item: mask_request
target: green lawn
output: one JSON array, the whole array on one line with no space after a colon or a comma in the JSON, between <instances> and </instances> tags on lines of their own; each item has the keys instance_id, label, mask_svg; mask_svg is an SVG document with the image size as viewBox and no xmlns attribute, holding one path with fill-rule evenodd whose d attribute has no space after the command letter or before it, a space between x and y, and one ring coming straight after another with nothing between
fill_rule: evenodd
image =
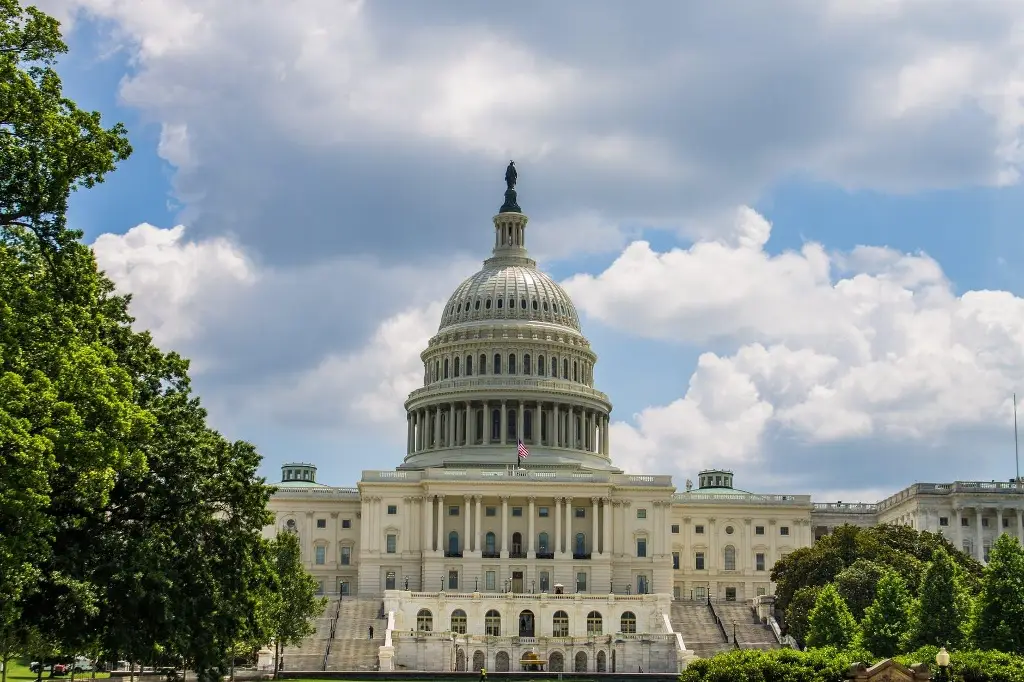
<instances>
[{"instance_id":1,"label":"green lawn","mask_svg":"<svg viewBox=\"0 0 1024 682\"><path fill-rule=\"evenodd\" d=\"M35 680L38 676L29 670L28 666L17 663L13 661L8 663L7 667L6 676L7 680L16 680L20 681L29 680ZM76 673L75 677L76 681L90 679L93 677L91 672ZM109 679L109 673L96 673L96 679ZM62 677L57 677L51 679L55 680L70 680L70 675ZM48 673L44 671L43 680L48 680Z\"/></svg>"}]
</instances>

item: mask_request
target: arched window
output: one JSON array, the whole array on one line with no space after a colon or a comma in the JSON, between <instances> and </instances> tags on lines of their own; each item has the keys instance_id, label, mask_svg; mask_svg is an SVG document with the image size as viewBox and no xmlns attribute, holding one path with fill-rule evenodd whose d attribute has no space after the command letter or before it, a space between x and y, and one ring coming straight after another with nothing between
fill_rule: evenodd
<instances>
[{"instance_id":1,"label":"arched window","mask_svg":"<svg viewBox=\"0 0 1024 682\"><path fill-rule=\"evenodd\" d=\"M460 377L460 357L454 357L454 377Z\"/></svg>"},{"instance_id":2,"label":"arched window","mask_svg":"<svg viewBox=\"0 0 1024 682\"><path fill-rule=\"evenodd\" d=\"M510 354L508 360L508 374L512 375L516 374L516 354Z\"/></svg>"},{"instance_id":3,"label":"arched window","mask_svg":"<svg viewBox=\"0 0 1024 682\"><path fill-rule=\"evenodd\" d=\"M518 432L517 411L514 409L508 409L507 434L507 440L515 442L518 438Z\"/></svg>"},{"instance_id":4,"label":"arched window","mask_svg":"<svg viewBox=\"0 0 1024 682\"><path fill-rule=\"evenodd\" d=\"M578 362L574 360L573 365L573 381L579 382Z\"/></svg>"},{"instance_id":5,"label":"arched window","mask_svg":"<svg viewBox=\"0 0 1024 682\"><path fill-rule=\"evenodd\" d=\"M475 431L476 437L476 441L480 442L482 440L484 432L484 410L474 410L475 414L475 421L476 427Z\"/></svg>"},{"instance_id":6,"label":"arched window","mask_svg":"<svg viewBox=\"0 0 1024 682\"><path fill-rule=\"evenodd\" d=\"M549 537L547 532L540 532L538 539L538 553L545 554L549 553L549 549L548 547L549 541Z\"/></svg>"},{"instance_id":7,"label":"arched window","mask_svg":"<svg viewBox=\"0 0 1024 682\"><path fill-rule=\"evenodd\" d=\"M724 570L736 570L736 554L734 546L727 546L724 550Z\"/></svg>"},{"instance_id":8,"label":"arched window","mask_svg":"<svg viewBox=\"0 0 1024 682\"><path fill-rule=\"evenodd\" d=\"M552 626L552 635L555 637L569 637L569 619L567 613L564 611L560 610L553 613Z\"/></svg>"},{"instance_id":9,"label":"arched window","mask_svg":"<svg viewBox=\"0 0 1024 682\"><path fill-rule=\"evenodd\" d=\"M540 355L537 362L538 372L540 376L544 376L546 372L545 357L544 355Z\"/></svg>"},{"instance_id":10,"label":"arched window","mask_svg":"<svg viewBox=\"0 0 1024 682\"><path fill-rule=\"evenodd\" d=\"M596 611L590 611L587 616L587 635L601 635L603 627L602 624L602 617L600 613Z\"/></svg>"},{"instance_id":11,"label":"arched window","mask_svg":"<svg viewBox=\"0 0 1024 682\"><path fill-rule=\"evenodd\" d=\"M420 609L417 615L417 631L426 632L432 631L432 613L427 609Z\"/></svg>"},{"instance_id":12,"label":"arched window","mask_svg":"<svg viewBox=\"0 0 1024 682\"><path fill-rule=\"evenodd\" d=\"M484 551L488 554L492 554L496 553L496 535L492 532L488 532L485 536L485 547Z\"/></svg>"},{"instance_id":13,"label":"arched window","mask_svg":"<svg viewBox=\"0 0 1024 682\"><path fill-rule=\"evenodd\" d=\"M501 618L499 612L493 609L486 612L485 617L485 635L492 636L500 636L501 626Z\"/></svg>"},{"instance_id":14,"label":"arched window","mask_svg":"<svg viewBox=\"0 0 1024 682\"><path fill-rule=\"evenodd\" d=\"M444 357L443 366L443 379L449 379L449 359Z\"/></svg>"},{"instance_id":15,"label":"arched window","mask_svg":"<svg viewBox=\"0 0 1024 682\"><path fill-rule=\"evenodd\" d=\"M479 359L479 365L478 372L481 376L486 374L486 354L480 354Z\"/></svg>"},{"instance_id":16,"label":"arched window","mask_svg":"<svg viewBox=\"0 0 1024 682\"><path fill-rule=\"evenodd\" d=\"M467 614L461 609L457 609L451 613L451 623L450 628L451 632L459 634L466 634L467 630Z\"/></svg>"},{"instance_id":17,"label":"arched window","mask_svg":"<svg viewBox=\"0 0 1024 682\"><path fill-rule=\"evenodd\" d=\"M562 378L568 381L569 375L569 363L568 359L563 359L563 374Z\"/></svg>"},{"instance_id":18,"label":"arched window","mask_svg":"<svg viewBox=\"0 0 1024 682\"><path fill-rule=\"evenodd\" d=\"M551 357L551 370L550 374L552 378L558 378L557 358Z\"/></svg>"},{"instance_id":19,"label":"arched window","mask_svg":"<svg viewBox=\"0 0 1024 682\"><path fill-rule=\"evenodd\" d=\"M620 632L627 634L636 634L636 617L634 613L626 610L621 616L620 623Z\"/></svg>"},{"instance_id":20,"label":"arched window","mask_svg":"<svg viewBox=\"0 0 1024 682\"><path fill-rule=\"evenodd\" d=\"M499 409L492 409L492 419L491 440L494 441L500 440L501 436L500 427L501 429L501 413Z\"/></svg>"},{"instance_id":21,"label":"arched window","mask_svg":"<svg viewBox=\"0 0 1024 682\"><path fill-rule=\"evenodd\" d=\"M519 532L514 532L512 535L512 550L513 554L521 554L523 550L522 547L522 534Z\"/></svg>"},{"instance_id":22,"label":"arched window","mask_svg":"<svg viewBox=\"0 0 1024 682\"><path fill-rule=\"evenodd\" d=\"M501 354L494 354L492 372L496 375L501 375Z\"/></svg>"},{"instance_id":23,"label":"arched window","mask_svg":"<svg viewBox=\"0 0 1024 682\"><path fill-rule=\"evenodd\" d=\"M440 378L440 361L435 361L433 380L436 381Z\"/></svg>"},{"instance_id":24,"label":"arched window","mask_svg":"<svg viewBox=\"0 0 1024 682\"><path fill-rule=\"evenodd\" d=\"M488 309L488 311L491 307L491 299L487 298L485 302L485 309Z\"/></svg>"},{"instance_id":25,"label":"arched window","mask_svg":"<svg viewBox=\"0 0 1024 682\"><path fill-rule=\"evenodd\" d=\"M533 435L532 431L533 429L532 420L533 410L524 410L524 430L523 436L524 440L533 440Z\"/></svg>"},{"instance_id":26,"label":"arched window","mask_svg":"<svg viewBox=\"0 0 1024 682\"><path fill-rule=\"evenodd\" d=\"M524 311L527 307L527 302L525 298L521 298L520 302L520 306Z\"/></svg>"},{"instance_id":27,"label":"arched window","mask_svg":"<svg viewBox=\"0 0 1024 682\"><path fill-rule=\"evenodd\" d=\"M575 537L575 549L574 554L580 557L586 555L586 537L584 533L577 533Z\"/></svg>"},{"instance_id":28,"label":"arched window","mask_svg":"<svg viewBox=\"0 0 1024 682\"><path fill-rule=\"evenodd\" d=\"M530 354L524 354L523 359L523 375L530 375L532 372L531 362L531 358Z\"/></svg>"},{"instance_id":29,"label":"arched window","mask_svg":"<svg viewBox=\"0 0 1024 682\"><path fill-rule=\"evenodd\" d=\"M448 540L448 556L460 556L459 545L459 536L458 532L453 530L449 533Z\"/></svg>"},{"instance_id":30,"label":"arched window","mask_svg":"<svg viewBox=\"0 0 1024 682\"><path fill-rule=\"evenodd\" d=\"M496 303L498 309L502 309L503 308L503 304L504 302L502 298L497 298Z\"/></svg>"},{"instance_id":31,"label":"arched window","mask_svg":"<svg viewBox=\"0 0 1024 682\"><path fill-rule=\"evenodd\" d=\"M465 366L465 375L468 377L473 375L473 357L470 355L466 357Z\"/></svg>"}]
</instances>

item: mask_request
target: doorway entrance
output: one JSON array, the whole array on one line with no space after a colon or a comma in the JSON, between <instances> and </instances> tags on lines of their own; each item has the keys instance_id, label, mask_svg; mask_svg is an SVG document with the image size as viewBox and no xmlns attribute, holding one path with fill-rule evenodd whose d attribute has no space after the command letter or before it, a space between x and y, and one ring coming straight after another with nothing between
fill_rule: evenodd
<instances>
[{"instance_id":1,"label":"doorway entrance","mask_svg":"<svg viewBox=\"0 0 1024 682\"><path fill-rule=\"evenodd\" d=\"M535 621L533 611L525 610L519 614L519 637L535 637Z\"/></svg>"},{"instance_id":2,"label":"doorway entrance","mask_svg":"<svg viewBox=\"0 0 1024 682\"><path fill-rule=\"evenodd\" d=\"M735 587L725 587L725 595L726 601L736 601L737 591Z\"/></svg>"},{"instance_id":3,"label":"doorway entrance","mask_svg":"<svg viewBox=\"0 0 1024 682\"><path fill-rule=\"evenodd\" d=\"M511 591L514 593L524 593L524 571L512 571L512 578Z\"/></svg>"}]
</instances>

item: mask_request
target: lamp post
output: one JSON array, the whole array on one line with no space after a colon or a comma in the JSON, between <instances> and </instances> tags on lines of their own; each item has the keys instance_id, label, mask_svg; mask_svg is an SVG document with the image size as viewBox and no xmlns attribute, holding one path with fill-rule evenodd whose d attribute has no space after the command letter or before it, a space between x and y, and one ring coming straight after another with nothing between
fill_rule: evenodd
<instances>
[{"instance_id":1,"label":"lamp post","mask_svg":"<svg viewBox=\"0 0 1024 682\"><path fill-rule=\"evenodd\" d=\"M936 655L935 659L938 669L938 679L944 682L948 682L949 678L949 674L950 656L945 647L942 647Z\"/></svg>"}]
</instances>

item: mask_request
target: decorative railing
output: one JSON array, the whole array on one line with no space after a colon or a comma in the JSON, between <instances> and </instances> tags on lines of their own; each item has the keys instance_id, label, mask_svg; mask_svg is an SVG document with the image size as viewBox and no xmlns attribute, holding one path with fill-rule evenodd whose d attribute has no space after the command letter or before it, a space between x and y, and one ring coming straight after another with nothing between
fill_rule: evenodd
<instances>
[{"instance_id":1,"label":"decorative railing","mask_svg":"<svg viewBox=\"0 0 1024 682\"><path fill-rule=\"evenodd\" d=\"M578 560L591 560L591 553L577 553L573 552L573 559Z\"/></svg>"},{"instance_id":2,"label":"decorative railing","mask_svg":"<svg viewBox=\"0 0 1024 682\"><path fill-rule=\"evenodd\" d=\"M443 555L447 558L463 558L463 551L445 551Z\"/></svg>"},{"instance_id":3,"label":"decorative railing","mask_svg":"<svg viewBox=\"0 0 1024 682\"><path fill-rule=\"evenodd\" d=\"M510 467L503 469L471 469L431 468L419 471L385 471L367 470L362 472L362 482L383 482L460 481L473 482L480 481L493 482L505 480L582 483L607 483L625 487L673 487L672 477L667 475L641 475L619 474L597 471L567 471L536 469L519 469Z\"/></svg>"},{"instance_id":4,"label":"decorative railing","mask_svg":"<svg viewBox=\"0 0 1024 682\"><path fill-rule=\"evenodd\" d=\"M542 559L549 560L554 559L554 553L548 552L537 552L535 556L537 560L538 559Z\"/></svg>"},{"instance_id":5,"label":"decorative railing","mask_svg":"<svg viewBox=\"0 0 1024 682\"><path fill-rule=\"evenodd\" d=\"M702 493L698 491L683 493L678 493L673 496L673 502L687 504L694 503L709 504L751 504L777 506L811 507L811 495L787 495L743 493Z\"/></svg>"},{"instance_id":6,"label":"decorative railing","mask_svg":"<svg viewBox=\"0 0 1024 682\"><path fill-rule=\"evenodd\" d=\"M879 504L874 503L853 503L831 502L829 503L813 503L812 509L814 512L827 513L833 513L866 514L877 513Z\"/></svg>"},{"instance_id":7,"label":"decorative railing","mask_svg":"<svg viewBox=\"0 0 1024 682\"><path fill-rule=\"evenodd\" d=\"M293 488L277 488L274 496L278 498L294 498L311 496L322 497L333 497L337 498L359 500L359 492L357 488L322 486L315 487Z\"/></svg>"},{"instance_id":8,"label":"decorative railing","mask_svg":"<svg viewBox=\"0 0 1024 682\"><path fill-rule=\"evenodd\" d=\"M603 402L609 402L606 394L598 390L580 383L567 380L533 377L486 376L480 377L452 379L437 381L414 390L409 395L406 404L412 403L421 398L432 397L454 393L469 392L482 389L490 391L497 389L519 389L531 391L571 393L596 399Z\"/></svg>"}]
</instances>

